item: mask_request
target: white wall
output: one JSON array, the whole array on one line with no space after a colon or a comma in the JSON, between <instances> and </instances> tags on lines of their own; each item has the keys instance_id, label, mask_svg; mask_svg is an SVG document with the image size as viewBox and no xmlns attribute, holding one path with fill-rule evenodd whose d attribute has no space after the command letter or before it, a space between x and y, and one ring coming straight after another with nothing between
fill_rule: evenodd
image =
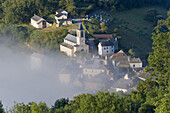
<instances>
[{"instance_id":1,"label":"white wall","mask_svg":"<svg viewBox=\"0 0 170 113\"><path fill-rule=\"evenodd\" d=\"M31 57L31 69L34 70L41 69L42 65L42 63L41 58Z\"/></svg>"},{"instance_id":2,"label":"white wall","mask_svg":"<svg viewBox=\"0 0 170 113\"><path fill-rule=\"evenodd\" d=\"M31 19L31 25L35 27L35 28L39 28L39 26L35 20Z\"/></svg>"},{"instance_id":3,"label":"white wall","mask_svg":"<svg viewBox=\"0 0 170 113\"><path fill-rule=\"evenodd\" d=\"M125 94L127 91L127 89L124 89L116 88L116 92L121 91L123 91Z\"/></svg>"},{"instance_id":4,"label":"white wall","mask_svg":"<svg viewBox=\"0 0 170 113\"><path fill-rule=\"evenodd\" d=\"M64 46L60 45L60 51L61 51L67 54L67 55L72 57L74 55L73 50L73 49L68 48Z\"/></svg>"},{"instance_id":5,"label":"white wall","mask_svg":"<svg viewBox=\"0 0 170 113\"><path fill-rule=\"evenodd\" d=\"M130 67L132 68L141 68L142 67L142 63L130 63ZM135 66L136 67L134 67L134 66Z\"/></svg>"},{"instance_id":6,"label":"white wall","mask_svg":"<svg viewBox=\"0 0 170 113\"><path fill-rule=\"evenodd\" d=\"M65 15L63 15L59 17L55 16L56 21L59 19L67 19L67 16Z\"/></svg>"},{"instance_id":7,"label":"white wall","mask_svg":"<svg viewBox=\"0 0 170 113\"><path fill-rule=\"evenodd\" d=\"M101 56L105 56L110 54L114 54L114 46L106 46L102 47L101 43L99 43L98 48L98 54Z\"/></svg>"},{"instance_id":8,"label":"white wall","mask_svg":"<svg viewBox=\"0 0 170 113\"><path fill-rule=\"evenodd\" d=\"M105 70L103 69L92 69L84 68L83 70L83 74L87 75L91 75L93 77L100 74L101 73L105 72Z\"/></svg>"}]
</instances>

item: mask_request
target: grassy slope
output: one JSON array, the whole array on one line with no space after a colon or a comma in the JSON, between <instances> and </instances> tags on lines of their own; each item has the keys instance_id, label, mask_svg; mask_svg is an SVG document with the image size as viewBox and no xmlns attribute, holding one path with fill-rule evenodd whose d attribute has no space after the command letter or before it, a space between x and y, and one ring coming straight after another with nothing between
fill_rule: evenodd
<instances>
[{"instance_id":1,"label":"grassy slope","mask_svg":"<svg viewBox=\"0 0 170 113\"><path fill-rule=\"evenodd\" d=\"M109 24L109 32L112 33L114 28L118 28L120 30L118 30L121 37L121 39L119 39L119 43L120 49L122 49L126 52L133 47L134 50L136 54L136 57L140 57L146 65L147 54L148 55L152 50L152 42L151 35L153 28L154 30L153 23L150 23L144 20L146 12L151 9L155 9L157 10L164 16L166 16L167 10L161 7L146 7L144 8L133 9L128 11L116 12L110 14L112 14L114 18L112 22L110 23Z\"/></svg>"}]
</instances>

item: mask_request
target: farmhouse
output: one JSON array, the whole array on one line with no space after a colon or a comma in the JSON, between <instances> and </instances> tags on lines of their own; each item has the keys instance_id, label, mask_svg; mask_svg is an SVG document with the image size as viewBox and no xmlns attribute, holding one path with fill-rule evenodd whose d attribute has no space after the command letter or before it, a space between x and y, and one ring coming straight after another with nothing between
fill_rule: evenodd
<instances>
[{"instance_id":1,"label":"farmhouse","mask_svg":"<svg viewBox=\"0 0 170 113\"><path fill-rule=\"evenodd\" d=\"M129 68L130 67L129 64L130 57L125 54L121 49L118 53L114 54L111 56L110 57L110 58L112 62L113 67L125 68Z\"/></svg>"},{"instance_id":2,"label":"farmhouse","mask_svg":"<svg viewBox=\"0 0 170 113\"><path fill-rule=\"evenodd\" d=\"M62 9L58 9L56 12L55 18L56 20L61 19L67 19L68 15L68 12Z\"/></svg>"},{"instance_id":3,"label":"farmhouse","mask_svg":"<svg viewBox=\"0 0 170 113\"><path fill-rule=\"evenodd\" d=\"M74 35L69 34L64 38L64 42L61 44L60 45L60 51L61 51L67 54L67 55L72 57L75 56L75 52L80 51L87 53L89 53L89 44L88 46L85 42L85 30L83 28L82 24L79 24L79 26L77 30L77 36L72 36Z\"/></svg>"},{"instance_id":4,"label":"farmhouse","mask_svg":"<svg viewBox=\"0 0 170 113\"><path fill-rule=\"evenodd\" d=\"M92 59L94 60L88 60L84 62L81 66L81 67L83 71L83 75L88 76L86 77L90 78L100 75L100 74L105 75L109 74L109 70L107 68L104 64L104 62L96 59Z\"/></svg>"},{"instance_id":5,"label":"farmhouse","mask_svg":"<svg viewBox=\"0 0 170 113\"><path fill-rule=\"evenodd\" d=\"M62 9L58 9L56 12L55 18L57 26L58 28L61 24L63 26L67 25L71 25L72 23L72 19L69 19L68 16L68 12Z\"/></svg>"},{"instance_id":6,"label":"farmhouse","mask_svg":"<svg viewBox=\"0 0 170 113\"><path fill-rule=\"evenodd\" d=\"M53 25L49 23L44 19L35 14L34 15L31 19L31 25L36 28L46 28L51 26Z\"/></svg>"},{"instance_id":7,"label":"farmhouse","mask_svg":"<svg viewBox=\"0 0 170 113\"><path fill-rule=\"evenodd\" d=\"M98 40L100 41L98 42L105 41L109 40L114 37L113 36L112 34L94 34L93 37L97 39Z\"/></svg>"},{"instance_id":8,"label":"farmhouse","mask_svg":"<svg viewBox=\"0 0 170 113\"><path fill-rule=\"evenodd\" d=\"M119 49L117 47L118 41L117 43L117 38L112 38L106 41L101 41L98 45L98 54L101 56L111 55L115 53L115 50Z\"/></svg>"},{"instance_id":9,"label":"farmhouse","mask_svg":"<svg viewBox=\"0 0 170 113\"><path fill-rule=\"evenodd\" d=\"M140 58L131 58L130 61L130 67L133 68L142 68L142 60L141 62Z\"/></svg>"},{"instance_id":10,"label":"farmhouse","mask_svg":"<svg viewBox=\"0 0 170 113\"><path fill-rule=\"evenodd\" d=\"M141 62L140 58L131 58L131 57L126 55L121 49L118 53L114 54L111 56L110 55L110 59L112 62L113 67L125 68L129 68L129 67L134 69L138 68L142 68L142 60Z\"/></svg>"},{"instance_id":11,"label":"farmhouse","mask_svg":"<svg viewBox=\"0 0 170 113\"><path fill-rule=\"evenodd\" d=\"M57 27L61 26L60 25L64 26L67 25L71 25L72 23L72 19L57 19L56 22Z\"/></svg>"}]
</instances>

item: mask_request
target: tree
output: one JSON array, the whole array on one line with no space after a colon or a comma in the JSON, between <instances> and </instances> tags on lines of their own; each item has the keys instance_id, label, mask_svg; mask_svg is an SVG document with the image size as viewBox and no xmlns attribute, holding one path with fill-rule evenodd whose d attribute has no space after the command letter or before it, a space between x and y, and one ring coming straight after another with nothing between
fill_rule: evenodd
<instances>
[{"instance_id":1,"label":"tree","mask_svg":"<svg viewBox=\"0 0 170 113\"><path fill-rule=\"evenodd\" d=\"M163 85L168 86L168 82L170 78L170 65L169 67L170 61L169 59L170 53L169 47L170 43L170 30L166 31L161 31L160 27L156 27L155 32L154 32L152 37L153 41L153 53L150 53L148 60L150 66L150 70L147 71L152 71L152 76L154 76L157 81L158 79L159 84ZM169 29L170 29L169 25L170 23L170 16L169 16L166 21L165 20L163 24Z\"/></svg>"},{"instance_id":2,"label":"tree","mask_svg":"<svg viewBox=\"0 0 170 113\"><path fill-rule=\"evenodd\" d=\"M157 108L155 106L147 104L142 104L142 105L139 109L139 113L155 113L154 109Z\"/></svg>"},{"instance_id":3,"label":"tree","mask_svg":"<svg viewBox=\"0 0 170 113\"><path fill-rule=\"evenodd\" d=\"M3 105L1 101L0 102L0 113L4 113Z\"/></svg>"},{"instance_id":4,"label":"tree","mask_svg":"<svg viewBox=\"0 0 170 113\"><path fill-rule=\"evenodd\" d=\"M101 32L107 32L108 28L103 21L101 24L100 22Z\"/></svg>"},{"instance_id":5,"label":"tree","mask_svg":"<svg viewBox=\"0 0 170 113\"><path fill-rule=\"evenodd\" d=\"M63 98L61 99L59 99L55 101L54 106L52 106L51 111L53 113L55 113L56 110L60 108L64 108L67 104L68 106L69 101L68 97L67 99Z\"/></svg>"},{"instance_id":6,"label":"tree","mask_svg":"<svg viewBox=\"0 0 170 113\"><path fill-rule=\"evenodd\" d=\"M135 51L134 53L132 49L128 49L130 50L128 51L131 56L135 56Z\"/></svg>"}]
</instances>

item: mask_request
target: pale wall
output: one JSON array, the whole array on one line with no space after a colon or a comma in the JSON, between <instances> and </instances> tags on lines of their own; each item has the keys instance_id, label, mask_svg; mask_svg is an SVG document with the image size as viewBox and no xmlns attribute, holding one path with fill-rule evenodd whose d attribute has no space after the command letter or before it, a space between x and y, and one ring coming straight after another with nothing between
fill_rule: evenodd
<instances>
[{"instance_id":1,"label":"pale wall","mask_svg":"<svg viewBox=\"0 0 170 113\"><path fill-rule=\"evenodd\" d=\"M61 51L65 53L69 56L73 56L74 55L73 50L73 49L68 48L64 46L60 45L60 51Z\"/></svg>"},{"instance_id":2,"label":"pale wall","mask_svg":"<svg viewBox=\"0 0 170 113\"><path fill-rule=\"evenodd\" d=\"M102 43L99 43L98 48L98 53L100 56L104 56L112 54L114 54L114 45L112 46L104 46L104 47L100 44ZM105 49L104 50L104 48L105 48ZM112 50L113 50L113 51L112 52ZM108 51L108 52L107 53L107 51Z\"/></svg>"},{"instance_id":3,"label":"pale wall","mask_svg":"<svg viewBox=\"0 0 170 113\"><path fill-rule=\"evenodd\" d=\"M142 63L130 63L130 67L133 68L141 68L142 67ZM135 67L132 66L135 65Z\"/></svg>"}]
</instances>

